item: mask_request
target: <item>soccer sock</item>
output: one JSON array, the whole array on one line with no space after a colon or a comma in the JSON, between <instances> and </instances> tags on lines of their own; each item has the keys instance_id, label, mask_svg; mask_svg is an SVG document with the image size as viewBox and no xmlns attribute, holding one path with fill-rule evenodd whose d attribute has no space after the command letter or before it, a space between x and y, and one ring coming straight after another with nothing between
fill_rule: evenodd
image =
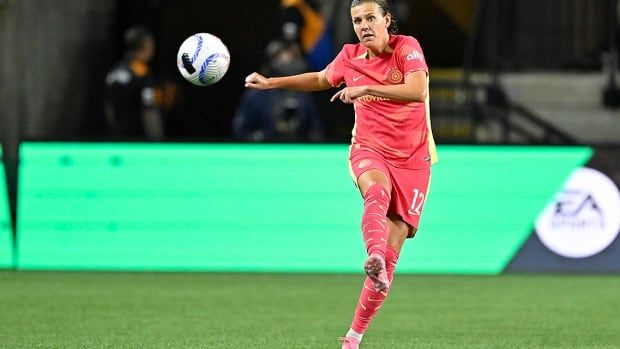
<instances>
[{"instance_id":1,"label":"soccer sock","mask_svg":"<svg viewBox=\"0 0 620 349\"><path fill-rule=\"evenodd\" d=\"M377 254L385 259L385 254L387 242L388 229L388 225L386 217L390 201L390 194L381 184L372 184L364 196L364 210L362 218L362 232L368 255Z\"/></svg>"},{"instance_id":2,"label":"soccer sock","mask_svg":"<svg viewBox=\"0 0 620 349\"><path fill-rule=\"evenodd\" d=\"M360 342L361 342L363 335L363 334L357 332L352 329L351 329L347 332L346 337L351 337L355 338Z\"/></svg>"},{"instance_id":3,"label":"soccer sock","mask_svg":"<svg viewBox=\"0 0 620 349\"><path fill-rule=\"evenodd\" d=\"M368 278L366 278L359 298L351 328L355 332L362 335L366 330L372 319L380 308L388 294L388 290L380 292L375 291L373 282ZM386 252L386 269L389 281L392 281L399 254L393 247L387 245Z\"/></svg>"},{"instance_id":4,"label":"soccer sock","mask_svg":"<svg viewBox=\"0 0 620 349\"><path fill-rule=\"evenodd\" d=\"M398 260L399 256L399 252L391 246L388 245L386 248L386 270L389 281L392 282L395 270Z\"/></svg>"}]
</instances>

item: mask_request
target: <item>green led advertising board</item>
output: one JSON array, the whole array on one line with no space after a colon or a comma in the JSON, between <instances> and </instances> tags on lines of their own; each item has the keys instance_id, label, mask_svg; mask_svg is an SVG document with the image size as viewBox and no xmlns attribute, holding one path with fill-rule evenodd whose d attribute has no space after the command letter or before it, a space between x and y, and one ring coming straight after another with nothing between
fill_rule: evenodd
<instances>
[{"instance_id":1,"label":"green led advertising board","mask_svg":"<svg viewBox=\"0 0 620 349\"><path fill-rule=\"evenodd\" d=\"M347 158L348 146L342 145L165 144L49 143L26 143L21 146L18 211L18 268L25 269L225 271L298 272L360 272L365 253L359 230L362 203L349 175ZM407 241L399 266L398 272L495 274L500 272L530 233L535 217L575 167L584 163L591 154L590 148L482 147L440 146L440 163L434 166L431 189L417 238Z\"/></svg>"},{"instance_id":2,"label":"green led advertising board","mask_svg":"<svg viewBox=\"0 0 620 349\"><path fill-rule=\"evenodd\" d=\"M4 166L2 149L0 146L0 268L13 268L13 245L10 210L8 198L7 185Z\"/></svg>"}]
</instances>

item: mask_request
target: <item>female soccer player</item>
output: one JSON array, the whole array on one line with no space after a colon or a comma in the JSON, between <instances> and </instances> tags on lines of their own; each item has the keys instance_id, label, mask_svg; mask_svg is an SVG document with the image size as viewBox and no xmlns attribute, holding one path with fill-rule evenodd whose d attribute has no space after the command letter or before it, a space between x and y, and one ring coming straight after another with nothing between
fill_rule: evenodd
<instances>
[{"instance_id":1,"label":"female soccer player","mask_svg":"<svg viewBox=\"0 0 620 349\"><path fill-rule=\"evenodd\" d=\"M352 173L364 200L362 220L362 233L368 255L364 268L368 276L364 283L351 327L343 341L342 349L357 349L363 335L388 293L397 261L405 239L415 235L427 193L430 177L430 164L436 161L435 145L432 137L428 107L428 68L418 41L413 37L399 35L386 0L352 0L351 15L354 29L360 43L352 45L345 45L336 58L322 71L283 77L267 78L257 73L250 74L246 79L245 87L259 89L280 88L301 91L318 91L340 86L343 82L346 86L331 98L354 106L356 117L349 157Z\"/></svg>"}]
</instances>

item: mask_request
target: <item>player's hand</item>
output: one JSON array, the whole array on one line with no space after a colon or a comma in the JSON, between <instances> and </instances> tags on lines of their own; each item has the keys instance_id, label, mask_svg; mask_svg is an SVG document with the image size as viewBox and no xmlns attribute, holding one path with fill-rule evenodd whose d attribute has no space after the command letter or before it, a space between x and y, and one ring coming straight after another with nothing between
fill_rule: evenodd
<instances>
[{"instance_id":1,"label":"player's hand","mask_svg":"<svg viewBox=\"0 0 620 349\"><path fill-rule=\"evenodd\" d=\"M333 102L337 99L339 99L344 103L348 104L352 104L358 98L368 94L368 86L355 86L353 87L347 87L339 91L333 95L330 101Z\"/></svg>"},{"instance_id":2,"label":"player's hand","mask_svg":"<svg viewBox=\"0 0 620 349\"><path fill-rule=\"evenodd\" d=\"M268 81L268 79L262 75L256 72L254 72L246 77L245 80L245 86L246 88L250 88L262 90L269 89L270 87Z\"/></svg>"}]
</instances>

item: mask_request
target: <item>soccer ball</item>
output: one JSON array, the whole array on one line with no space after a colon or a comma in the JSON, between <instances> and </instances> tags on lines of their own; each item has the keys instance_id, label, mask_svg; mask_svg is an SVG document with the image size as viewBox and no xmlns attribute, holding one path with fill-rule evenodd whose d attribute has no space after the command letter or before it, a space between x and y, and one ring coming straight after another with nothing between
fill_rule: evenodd
<instances>
[{"instance_id":1,"label":"soccer ball","mask_svg":"<svg viewBox=\"0 0 620 349\"><path fill-rule=\"evenodd\" d=\"M177 58L177 66L182 76L191 83L198 86L208 86L217 83L226 73L229 67L230 61L230 56L227 46L217 37L208 33L198 33L187 38L181 45L178 51Z\"/></svg>"}]
</instances>

